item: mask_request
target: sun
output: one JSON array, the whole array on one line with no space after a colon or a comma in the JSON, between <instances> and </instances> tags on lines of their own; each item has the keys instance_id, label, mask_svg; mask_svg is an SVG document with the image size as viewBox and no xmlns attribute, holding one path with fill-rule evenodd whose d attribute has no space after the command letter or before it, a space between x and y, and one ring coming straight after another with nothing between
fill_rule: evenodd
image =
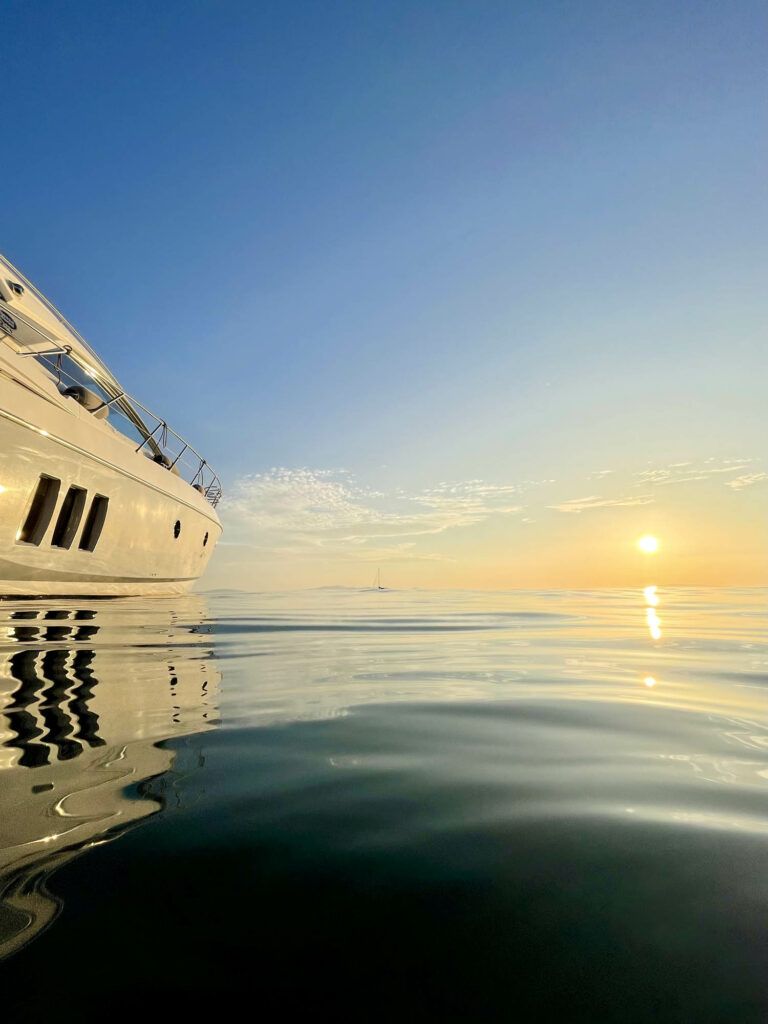
<instances>
[{"instance_id":1,"label":"sun","mask_svg":"<svg viewBox=\"0 0 768 1024\"><path fill-rule=\"evenodd\" d=\"M660 543L658 538L648 534L641 537L637 540L637 546L644 554L655 554L659 549Z\"/></svg>"}]
</instances>

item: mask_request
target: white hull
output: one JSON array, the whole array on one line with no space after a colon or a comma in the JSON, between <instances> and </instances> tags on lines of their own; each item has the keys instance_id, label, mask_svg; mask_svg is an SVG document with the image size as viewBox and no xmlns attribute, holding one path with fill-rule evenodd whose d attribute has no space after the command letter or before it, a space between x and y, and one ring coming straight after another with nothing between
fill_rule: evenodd
<instances>
[{"instance_id":1,"label":"white hull","mask_svg":"<svg viewBox=\"0 0 768 1024\"><path fill-rule=\"evenodd\" d=\"M186 480L146 456L148 449L137 451L137 443L115 429L107 418L99 419L76 401L63 395L55 379L35 357L23 354L7 341L0 344L0 596L51 595L111 596L174 595L187 591L204 571L221 532L220 520L208 500ZM43 533L32 542L24 541L24 531L42 478L51 478L58 493ZM86 493L69 543L57 544L56 525L68 520L64 500L72 487ZM107 500L105 519L93 551L83 547L89 509L98 495Z\"/></svg>"},{"instance_id":2,"label":"white hull","mask_svg":"<svg viewBox=\"0 0 768 1024\"><path fill-rule=\"evenodd\" d=\"M221 530L217 515L206 500L182 480L140 454L120 435L97 438L91 415L75 406L73 411L89 419L81 421L65 410L34 408L43 402L0 378L0 485L5 489L0 496L0 595L75 595L108 596L171 595L186 592L205 569ZM109 496L109 510L95 551L82 551L74 544L67 550L50 543L58 511L68 487L81 486L88 493ZM61 481L59 500L40 544L24 544L16 538L42 473ZM37 426L10 411L20 412L19 399L36 421L48 424L47 437ZM175 522L181 523L179 537L174 537Z\"/></svg>"}]
</instances>

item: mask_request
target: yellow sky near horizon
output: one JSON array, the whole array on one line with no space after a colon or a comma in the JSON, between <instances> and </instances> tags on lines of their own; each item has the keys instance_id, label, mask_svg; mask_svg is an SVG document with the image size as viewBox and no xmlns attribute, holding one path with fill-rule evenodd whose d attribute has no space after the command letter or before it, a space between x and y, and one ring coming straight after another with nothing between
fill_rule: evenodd
<instances>
[{"instance_id":1,"label":"yellow sky near horizon","mask_svg":"<svg viewBox=\"0 0 768 1024\"><path fill-rule=\"evenodd\" d=\"M203 584L206 588L283 589L324 586L369 586L378 567L388 587L495 589L671 586L760 586L768 584L768 524L765 519L768 476L754 460L709 460L625 473L598 471L585 480L488 483L478 480L437 484L416 492L383 493L360 484L349 473L305 470L275 470L240 480L222 510L226 533ZM660 539L656 554L642 553L637 540L648 533Z\"/></svg>"}]
</instances>

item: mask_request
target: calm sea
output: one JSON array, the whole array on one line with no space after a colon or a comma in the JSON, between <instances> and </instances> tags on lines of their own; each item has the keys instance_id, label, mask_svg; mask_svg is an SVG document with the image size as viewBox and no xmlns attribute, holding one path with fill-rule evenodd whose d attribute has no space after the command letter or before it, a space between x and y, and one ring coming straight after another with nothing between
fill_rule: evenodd
<instances>
[{"instance_id":1,"label":"calm sea","mask_svg":"<svg viewBox=\"0 0 768 1024\"><path fill-rule=\"evenodd\" d=\"M181 599L0 603L0 968L7 1019L88 1019L125 1010L280 1021L298 1008L302 1019L415 1020L765 1021L768 1017L768 663L765 591L649 589L633 591L468 593L325 590L286 595L218 593Z\"/></svg>"}]
</instances>

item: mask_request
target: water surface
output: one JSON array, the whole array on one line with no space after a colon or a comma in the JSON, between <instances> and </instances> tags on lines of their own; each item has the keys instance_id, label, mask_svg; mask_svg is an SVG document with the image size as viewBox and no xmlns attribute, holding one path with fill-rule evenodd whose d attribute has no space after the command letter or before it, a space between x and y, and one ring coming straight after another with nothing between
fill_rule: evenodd
<instances>
[{"instance_id":1,"label":"water surface","mask_svg":"<svg viewBox=\"0 0 768 1024\"><path fill-rule=\"evenodd\" d=\"M768 1017L768 756L766 591L645 591L466 593L325 590L288 595L222 593L163 601L5 601L0 604L0 943L7 1009L19 1017L73 1019L117 1005L193 1012L211 1004L223 1013L244 995L253 1016L278 1019L292 1009L346 1019L578 1020L761 1021Z\"/></svg>"}]
</instances>

